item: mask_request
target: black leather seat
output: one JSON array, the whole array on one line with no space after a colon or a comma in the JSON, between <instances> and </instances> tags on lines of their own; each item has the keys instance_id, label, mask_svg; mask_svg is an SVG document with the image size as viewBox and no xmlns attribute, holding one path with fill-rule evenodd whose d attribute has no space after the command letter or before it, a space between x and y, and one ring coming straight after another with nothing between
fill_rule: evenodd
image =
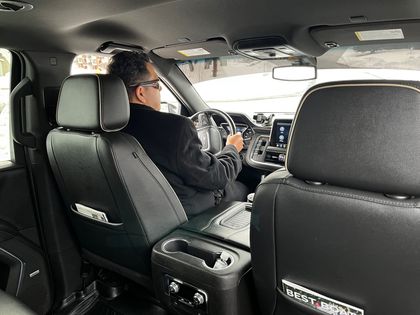
<instances>
[{"instance_id":1,"label":"black leather seat","mask_svg":"<svg viewBox=\"0 0 420 315\"><path fill-rule=\"evenodd\" d=\"M377 81L373 82L346 82L326 84L312 88L304 97L294 122L287 158L287 169L270 174L257 189L253 207L251 231L251 247L253 270L262 314L344 314L394 315L399 314L410 315L419 314L418 294L420 285L420 83L414 82Z\"/></svg>"},{"instance_id":2,"label":"black leather seat","mask_svg":"<svg viewBox=\"0 0 420 315\"><path fill-rule=\"evenodd\" d=\"M117 272L145 285L150 285L150 257L152 245L188 219L176 195L166 180L138 143L132 136L119 132L127 124L129 117L129 102L123 82L119 78L108 75L80 75L67 78L63 83L60 93L57 112L57 122L60 127L51 131L47 138L47 150L53 172L63 197L68 206L70 217L84 256L94 263Z\"/></svg>"}]
</instances>

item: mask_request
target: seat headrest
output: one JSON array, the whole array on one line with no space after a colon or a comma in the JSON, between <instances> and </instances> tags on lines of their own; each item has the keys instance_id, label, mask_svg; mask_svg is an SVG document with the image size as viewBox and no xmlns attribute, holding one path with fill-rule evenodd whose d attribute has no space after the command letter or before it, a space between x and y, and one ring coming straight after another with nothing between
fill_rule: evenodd
<instances>
[{"instance_id":1,"label":"seat headrest","mask_svg":"<svg viewBox=\"0 0 420 315\"><path fill-rule=\"evenodd\" d=\"M420 196L420 82L382 81L352 81L324 84L313 87L303 97L292 127L290 144L287 155L287 170L296 177L304 180L327 183L333 185L388 194Z\"/></svg>"},{"instance_id":2,"label":"seat headrest","mask_svg":"<svg viewBox=\"0 0 420 315\"><path fill-rule=\"evenodd\" d=\"M59 126L69 129L98 132L103 131L107 132L118 131L125 127L128 122L130 114L128 97L126 89L121 79L112 75L101 75L89 74L87 75L77 75L68 77L63 83L60 91L57 110L57 122Z\"/></svg>"}]
</instances>

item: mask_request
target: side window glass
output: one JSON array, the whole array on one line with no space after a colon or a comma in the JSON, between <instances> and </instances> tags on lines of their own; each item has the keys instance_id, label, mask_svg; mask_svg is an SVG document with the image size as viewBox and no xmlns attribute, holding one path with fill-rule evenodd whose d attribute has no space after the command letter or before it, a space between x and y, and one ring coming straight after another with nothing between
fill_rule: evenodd
<instances>
[{"instance_id":1,"label":"side window glass","mask_svg":"<svg viewBox=\"0 0 420 315\"><path fill-rule=\"evenodd\" d=\"M5 49L0 48L0 163L11 159L10 148L11 150L11 142L10 133L9 116L10 111L9 104L10 89L11 59L11 55L9 51Z\"/></svg>"},{"instance_id":2,"label":"side window glass","mask_svg":"<svg viewBox=\"0 0 420 315\"><path fill-rule=\"evenodd\" d=\"M178 114L178 116L181 112L181 105L180 103L170 90L167 88L165 84L161 82L162 89L161 92L161 112L165 112L169 113Z\"/></svg>"},{"instance_id":3,"label":"side window glass","mask_svg":"<svg viewBox=\"0 0 420 315\"><path fill-rule=\"evenodd\" d=\"M107 55L99 54L83 54L75 57L72 66L71 71L71 75L88 73L105 74L107 73L107 66L111 58ZM181 105L180 103L170 90L166 87L164 83L161 83L162 88L161 93L161 112L166 112L176 114L181 114Z\"/></svg>"}]
</instances>

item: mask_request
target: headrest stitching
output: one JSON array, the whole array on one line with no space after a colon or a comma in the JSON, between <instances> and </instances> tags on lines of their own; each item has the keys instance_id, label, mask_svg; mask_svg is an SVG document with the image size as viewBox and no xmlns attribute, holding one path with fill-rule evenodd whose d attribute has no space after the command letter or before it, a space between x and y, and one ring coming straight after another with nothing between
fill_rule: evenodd
<instances>
[{"instance_id":1,"label":"headrest stitching","mask_svg":"<svg viewBox=\"0 0 420 315\"><path fill-rule=\"evenodd\" d=\"M419 208L419 204L415 202L409 202L405 203L399 202L391 202L373 198L349 193L345 193L334 191L330 191L323 188L315 188L313 185L311 188L307 187L303 187L294 183L286 182L287 181L278 184L286 185L297 189L315 193L324 194L352 199L356 199L359 200L372 202L385 205L394 206L398 206L408 208ZM320 187L326 187L324 186L317 186Z\"/></svg>"}]
</instances>

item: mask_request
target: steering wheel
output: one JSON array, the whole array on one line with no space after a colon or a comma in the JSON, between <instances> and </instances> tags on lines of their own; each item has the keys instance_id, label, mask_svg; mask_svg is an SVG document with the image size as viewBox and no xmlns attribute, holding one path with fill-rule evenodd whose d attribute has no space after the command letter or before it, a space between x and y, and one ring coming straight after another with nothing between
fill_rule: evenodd
<instances>
[{"instance_id":1,"label":"steering wheel","mask_svg":"<svg viewBox=\"0 0 420 315\"><path fill-rule=\"evenodd\" d=\"M236 132L236 126L233 120L228 114L223 111L215 109L207 109L198 112L193 115L189 117L194 123L197 130L198 136L203 145L202 150L210 152L214 154L218 154L223 148L223 143L221 134L217 126L212 117L213 115L217 115L223 118L227 123L230 129L228 135L234 135Z\"/></svg>"}]
</instances>

